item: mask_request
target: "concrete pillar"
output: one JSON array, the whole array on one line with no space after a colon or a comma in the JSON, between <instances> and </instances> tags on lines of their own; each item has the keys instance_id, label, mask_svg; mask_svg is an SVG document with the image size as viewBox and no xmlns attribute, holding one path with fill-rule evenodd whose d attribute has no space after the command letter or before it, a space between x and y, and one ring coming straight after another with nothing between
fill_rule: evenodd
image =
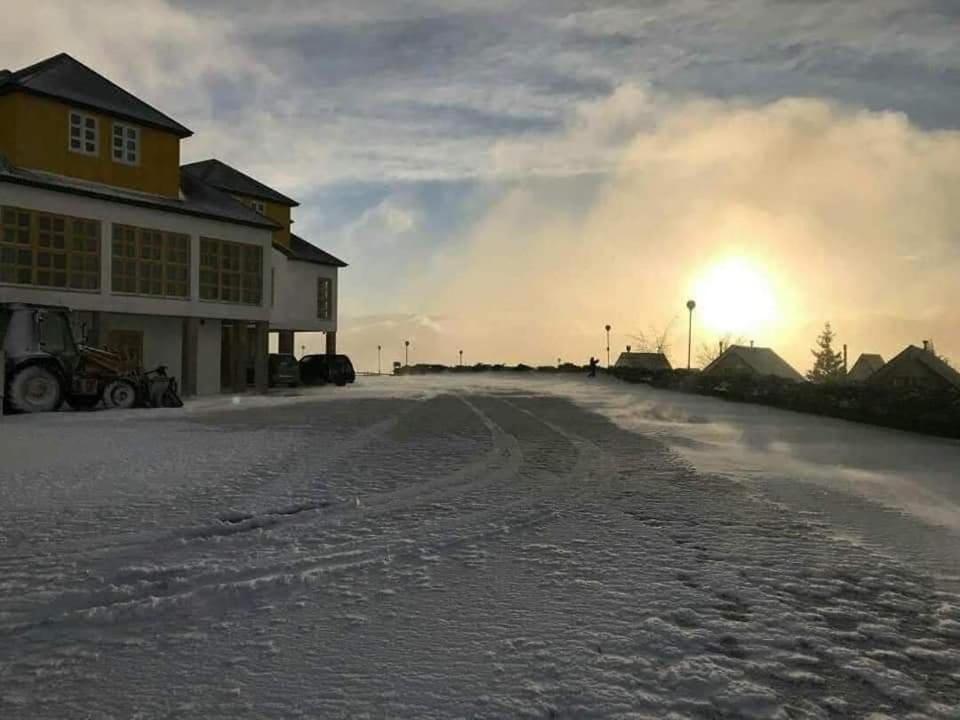
<instances>
[{"instance_id":1,"label":"concrete pillar","mask_svg":"<svg viewBox=\"0 0 960 720\"><path fill-rule=\"evenodd\" d=\"M254 357L254 378L256 389L258 393L266 393L269 387L268 376L269 332L269 326L267 322L256 322Z\"/></svg>"},{"instance_id":2,"label":"concrete pillar","mask_svg":"<svg viewBox=\"0 0 960 720\"><path fill-rule=\"evenodd\" d=\"M181 376L178 380L182 396L191 397L197 395L197 390L199 359L199 332L200 322L198 318L184 318L182 322L182 343Z\"/></svg>"},{"instance_id":3,"label":"concrete pillar","mask_svg":"<svg viewBox=\"0 0 960 720\"><path fill-rule=\"evenodd\" d=\"M291 330L280 330L278 333L278 353L283 354L294 354L295 342L295 333Z\"/></svg>"},{"instance_id":4,"label":"concrete pillar","mask_svg":"<svg viewBox=\"0 0 960 720\"><path fill-rule=\"evenodd\" d=\"M244 392L247 388L246 377L247 353L247 323L240 321L234 321L230 328L231 340L231 390L236 393Z\"/></svg>"},{"instance_id":5,"label":"concrete pillar","mask_svg":"<svg viewBox=\"0 0 960 720\"><path fill-rule=\"evenodd\" d=\"M325 333L326 341L326 355L335 355L337 351L336 344L336 331Z\"/></svg>"}]
</instances>

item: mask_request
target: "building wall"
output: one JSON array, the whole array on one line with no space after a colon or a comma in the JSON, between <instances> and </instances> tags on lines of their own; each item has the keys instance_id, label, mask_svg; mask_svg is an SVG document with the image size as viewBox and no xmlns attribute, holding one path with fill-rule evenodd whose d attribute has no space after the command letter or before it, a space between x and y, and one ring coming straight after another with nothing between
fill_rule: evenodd
<instances>
[{"instance_id":1,"label":"building wall","mask_svg":"<svg viewBox=\"0 0 960 720\"><path fill-rule=\"evenodd\" d=\"M13 159L12 156L16 143L16 109L15 111L16 97L15 93L14 94L0 95L0 154L5 155L12 163Z\"/></svg>"},{"instance_id":2,"label":"building wall","mask_svg":"<svg viewBox=\"0 0 960 720\"><path fill-rule=\"evenodd\" d=\"M218 394L221 390L220 360L221 356L221 320L206 320L201 322L198 335L198 360L197 395L203 395Z\"/></svg>"},{"instance_id":3,"label":"building wall","mask_svg":"<svg viewBox=\"0 0 960 720\"><path fill-rule=\"evenodd\" d=\"M270 322L270 330L288 330L322 332L332 332L337 330L338 304L338 268L289 259L278 251L273 250L273 261L276 288ZM332 279L332 312L330 320L322 320L317 317L317 289L319 276Z\"/></svg>"},{"instance_id":4,"label":"building wall","mask_svg":"<svg viewBox=\"0 0 960 720\"><path fill-rule=\"evenodd\" d=\"M267 217L280 225L281 229L274 231L274 242L286 247L290 247L291 208L288 206L257 199L258 202L262 202L264 207L264 213ZM256 199L246 196L238 195L233 195L237 200L248 206L252 206L252 202Z\"/></svg>"},{"instance_id":5,"label":"building wall","mask_svg":"<svg viewBox=\"0 0 960 720\"><path fill-rule=\"evenodd\" d=\"M947 389L951 386L945 379L914 358L910 357L901 357L890 362L883 368L883 372L869 378L869 382L898 387L915 387L933 390Z\"/></svg>"},{"instance_id":6,"label":"building wall","mask_svg":"<svg viewBox=\"0 0 960 720\"><path fill-rule=\"evenodd\" d=\"M97 157L71 151L68 146L70 105L60 101L19 92L0 97L0 150L14 165L170 197L178 197L179 190L180 139L172 133L121 120L140 129L140 163L134 166L113 161L111 151L113 118L105 114L80 108L74 108L98 119L99 151Z\"/></svg>"},{"instance_id":7,"label":"building wall","mask_svg":"<svg viewBox=\"0 0 960 720\"><path fill-rule=\"evenodd\" d=\"M106 314L101 315L102 341L104 344L111 330L129 330L143 332L143 367L147 370L153 370L159 365L166 365L170 375L179 379L182 375L182 354L183 322L181 318L134 315ZM216 357L219 377L219 353Z\"/></svg>"},{"instance_id":8,"label":"building wall","mask_svg":"<svg viewBox=\"0 0 960 720\"><path fill-rule=\"evenodd\" d=\"M97 291L79 291L60 288L48 289L22 285L0 284L0 302L25 302L66 306L72 309L144 315L160 315L222 319L269 320L270 316L272 249L272 233L270 229L250 227L156 210L125 205L47 190L0 183L0 206L7 205L96 220L101 223L101 289ZM172 299L148 296L112 294L110 288L111 270L112 222L191 235L191 299ZM263 262L263 284L261 305L249 305L199 300L199 236L261 245Z\"/></svg>"}]
</instances>

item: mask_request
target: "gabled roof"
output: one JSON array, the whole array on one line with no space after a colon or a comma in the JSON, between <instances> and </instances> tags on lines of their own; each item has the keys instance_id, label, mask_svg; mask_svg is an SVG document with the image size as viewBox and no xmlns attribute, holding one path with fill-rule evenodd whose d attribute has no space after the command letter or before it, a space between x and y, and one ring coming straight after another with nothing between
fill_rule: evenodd
<instances>
[{"instance_id":1,"label":"gabled roof","mask_svg":"<svg viewBox=\"0 0 960 720\"><path fill-rule=\"evenodd\" d=\"M878 354L861 354L856 362L847 374L847 380L853 382L863 382L875 372L884 366L884 359Z\"/></svg>"},{"instance_id":2,"label":"gabled roof","mask_svg":"<svg viewBox=\"0 0 960 720\"><path fill-rule=\"evenodd\" d=\"M914 361L922 365L928 370L941 378L947 383L960 390L960 374L932 352L913 345L909 346L870 376L870 382L882 383L892 375L896 373L897 369L907 362Z\"/></svg>"},{"instance_id":3,"label":"gabled roof","mask_svg":"<svg viewBox=\"0 0 960 720\"><path fill-rule=\"evenodd\" d=\"M117 117L171 132L182 138L192 135L191 131L165 114L123 89L66 53L62 53L14 72L0 70L0 94L17 91L58 99L82 108L98 110Z\"/></svg>"},{"instance_id":4,"label":"gabled roof","mask_svg":"<svg viewBox=\"0 0 960 720\"><path fill-rule=\"evenodd\" d=\"M290 259L335 267L348 267L347 263L319 248L300 237L291 233L290 238L290 248L274 242L274 248Z\"/></svg>"},{"instance_id":5,"label":"gabled roof","mask_svg":"<svg viewBox=\"0 0 960 720\"><path fill-rule=\"evenodd\" d=\"M709 374L720 366L725 359L732 356L738 359L753 372L762 376L772 376L798 382L804 381L803 377L770 348L731 345L723 353L703 370L703 374Z\"/></svg>"},{"instance_id":6,"label":"gabled roof","mask_svg":"<svg viewBox=\"0 0 960 720\"><path fill-rule=\"evenodd\" d=\"M213 159L183 165L181 170L192 175L196 178L227 192L250 197L292 207L297 207L299 203L219 160Z\"/></svg>"},{"instance_id":7,"label":"gabled roof","mask_svg":"<svg viewBox=\"0 0 960 720\"><path fill-rule=\"evenodd\" d=\"M622 368L641 369L651 371L658 371L671 370L672 366L666 356L662 353L638 352L624 352L619 355L614 367Z\"/></svg>"},{"instance_id":8,"label":"gabled roof","mask_svg":"<svg viewBox=\"0 0 960 720\"><path fill-rule=\"evenodd\" d=\"M0 184L5 182L136 206L275 230L281 227L268 218L245 206L229 195L181 174L181 197L175 198L140 192L40 171L23 169L11 166L0 155Z\"/></svg>"}]
</instances>

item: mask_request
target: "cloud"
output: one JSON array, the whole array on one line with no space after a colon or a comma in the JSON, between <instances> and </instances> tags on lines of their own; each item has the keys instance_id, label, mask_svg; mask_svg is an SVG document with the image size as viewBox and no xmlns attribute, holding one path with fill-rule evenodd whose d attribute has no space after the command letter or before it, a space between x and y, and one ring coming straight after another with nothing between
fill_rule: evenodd
<instances>
[{"instance_id":1,"label":"cloud","mask_svg":"<svg viewBox=\"0 0 960 720\"><path fill-rule=\"evenodd\" d=\"M945 354L960 357L960 336L955 321L960 295L960 145L960 132L921 130L901 114L863 111L820 100L790 99L764 104L664 98L626 87L611 94L608 105L591 104L565 132L547 143L552 155L575 155L598 143L591 127L616 127L613 137L630 136L616 146L617 168L586 206L566 204L553 186L531 181L515 187L468 231L464 248L410 280L427 298L425 310L449 316L444 356L460 345L488 361L549 363L558 356L581 359L602 353L604 323L613 324L615 352L636 330L665 325L680 314L698 275L728 256L748 256L767 271L776 290L779 310L776 322L753 340L775 346L803 370L814 338L823 322L830 319L853 353L880 352L887 356L930 335ZM624 104L642 109L652 103L663 110L654 126L642 112L625 111ZM542 143L525 154L529 163L541 163ZM712 339L717 330L698 327L698 340ZM623 118L638 128L627 134Z\"/></svg>"},{"instance_id":2,"label":"cloud","mask_svg":"<svg viewBox=\"0 0 960 720\"><path fill-rule=\"evenodd\" d=\"M261 0L106 0L81 4L35 0L5 14L0 30L4 66L16 68L65 50L197 131L182 147L185 162L215 155L306 203L297 210L298 233L352 261L344 276L343 309L358 316L385 307L414 316L444 316L438 349L465 342L475 359L551 359L598 354L605 321L624 334L670 320L698 268L735 248L765 262L778 279L793 330L770 334L800 363L821 321L829 316L852 346L890 351L925 334L957 357L956 325L957 135L941 130L960 127L955 91L960 68L956 45L957 5L949 0L732 0L722 3L699 0L468 2L464 0L275 1ZM493 205L485 212L439 188L483 199ZM351 188L377 186L360 201L341 203Z\"/></svg>"},{"instance_id":3,"label":"cloud","mask_svg":"<svg viewBox=\"0 0 960 720\"><path fill-rule=\"evenodd\" d=\"M356 221L348 225L344 231L345 241L350 244L373 243L381 245L394 242L416 229L420 219L415 209L401 205L395 198L388 197L377 205L364 211Z\"/></svg>"},{"instance_id":4,"label":"cloud","mask_svg":"<svg viewBox=\"0 0 960 720\"><path fill-rule=\"evenodd\" d=\"M785 96L818 96L848 104L906 112L924 127L950 127L960 123L952 92L960 69L955 33L956 10L944 0L875 0L869 3L738 0L722 3L693 0L582 3L569 0L470 3L437 0L348 2L217 0L201 3L166 0L108 0L82 4L37 0L6 14L0 33L5 65L16 67L66 49L191 127L197 134L182 147L185 161L218 156L295 196L338 183L516 179L517 164L509 157L514 140L547 142L579 112L621 87L654 88L658 93L770 101ZM602 170L610 155L581 153L546 165L545 172L574 175Z\"/></svg>"}]
</instances>

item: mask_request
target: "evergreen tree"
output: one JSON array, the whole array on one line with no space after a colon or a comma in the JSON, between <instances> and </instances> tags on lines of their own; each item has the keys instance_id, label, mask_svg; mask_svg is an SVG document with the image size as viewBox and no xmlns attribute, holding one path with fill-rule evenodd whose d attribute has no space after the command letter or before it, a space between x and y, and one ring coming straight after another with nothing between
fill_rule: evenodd
<instances>
[{"instance_id":1,"label":"evergreen tree","mask_svg":"<svg viewBox=\"0 0 960 720\"><path fill-rule=\"evenodd\" d=\"M832 382L842 380L845 376L842 354L833 350L832 346L835 336L829 322L827 322L822 333L817 337L817 344L818 348L811 351L815 358L814 366L807 374L807 379L817 383Z\"/></svg>"}]
</instances>

